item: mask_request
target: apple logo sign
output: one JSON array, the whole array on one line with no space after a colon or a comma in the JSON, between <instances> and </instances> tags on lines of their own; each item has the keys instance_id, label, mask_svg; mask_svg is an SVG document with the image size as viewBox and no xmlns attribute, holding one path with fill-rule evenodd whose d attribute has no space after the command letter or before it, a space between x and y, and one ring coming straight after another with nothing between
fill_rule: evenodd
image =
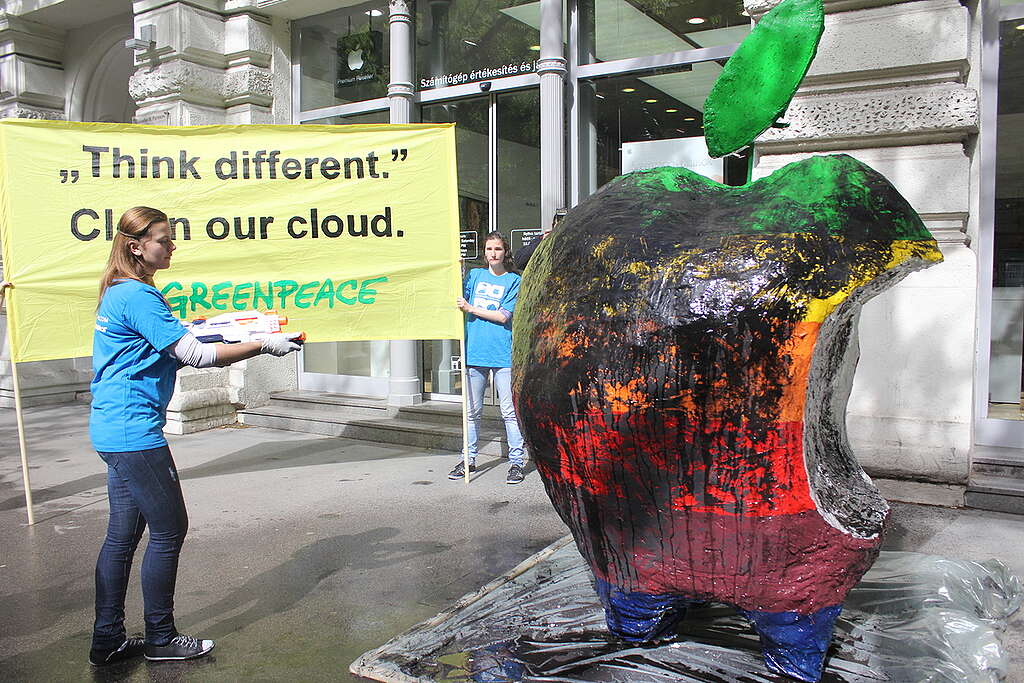
<instances>
[{"instance_id":1,"label":"apple logo sign","mask_svg":"<svg viewBox=\"0 0 1024 683\"><path fill-rule=\"evenodd\" d=\"M348 66L351 71L356 71L360 69L364 66L363 53L363 49L357 49L350 52L347 59Z\"/></svg>"}]
</instances>

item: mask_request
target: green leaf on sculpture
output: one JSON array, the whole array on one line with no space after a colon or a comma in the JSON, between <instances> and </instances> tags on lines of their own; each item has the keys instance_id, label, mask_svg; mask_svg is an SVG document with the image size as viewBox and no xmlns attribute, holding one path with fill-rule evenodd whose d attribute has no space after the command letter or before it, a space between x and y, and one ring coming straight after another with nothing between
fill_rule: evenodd
<instances>
[{"instance_id":1,"label":"green leaf on sculpture","mask_svg":"<svg viewBox=\"0 0 1024 683\"><path fill-rule=\"evenodd\" d=\"M824 13L822 0L785 0L764 16L726 64L705 101L704 124L708 149L711 157L720 157L746 146L767 129L784 113L811 64L824 29Z\"/></svg>"}]
</instances>

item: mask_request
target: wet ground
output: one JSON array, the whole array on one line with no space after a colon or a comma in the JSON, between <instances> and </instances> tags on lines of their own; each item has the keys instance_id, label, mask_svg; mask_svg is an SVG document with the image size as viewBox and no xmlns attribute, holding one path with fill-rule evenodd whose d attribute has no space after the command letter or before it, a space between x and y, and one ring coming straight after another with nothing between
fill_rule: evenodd
<instances>
[{"instance_id":1,"label":"wet ground","mask_svg":"<svg viewBox=\"0 0 1024 683\"><path fill-rule=\"evenodd\" d=\"M97 672L87 664L93 600L93 565L106 523L105 466L88 447L85 405L31 409L26 416L37 525L26 527L13 411L0 411L0 671L4 681L351 681L348 667L353 659L443 609L565 534L534 470L520 486L505 485L506 463L484 460L470 487L445 478L456 456L258 428L228 428L171 439L190 513L191 527L181 558L176 603L177 626L183 632L217 640L216 650L206 659L182 664L133 662ZM1024 575L1024 517L986 512L896 504L886 547L972 559L998 558ZM1015 672L1024 672L1024 618L1017 614L1006 635ZM143 630L137 575L130 586L127 610L129 631ZM1014 674L1010 680L1024 682L1024 674Z\"/></svg>"}]
</instances>

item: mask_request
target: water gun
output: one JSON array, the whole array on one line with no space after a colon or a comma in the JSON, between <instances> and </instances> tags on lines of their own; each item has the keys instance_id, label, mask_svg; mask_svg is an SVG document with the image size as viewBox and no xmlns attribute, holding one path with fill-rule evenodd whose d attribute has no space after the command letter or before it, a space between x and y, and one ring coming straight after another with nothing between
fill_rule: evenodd
<instances>
[{"instance_id":1,"label":"water gun","mask_svg":"<svg viewBox=\"0 0 1024 683\"><path fill-rule=\"evenodd\" d=\"M282 332L281 328L288 323L287 317L278 315L273 310L263 313L253 310L223 313L211 318L198 318L185 325L201 342L208 343L213 342L234 343L260 341L268 335ZM293 341L302 344L305 340L305 333L301 332Z\"/></svg>"}]
</instances>

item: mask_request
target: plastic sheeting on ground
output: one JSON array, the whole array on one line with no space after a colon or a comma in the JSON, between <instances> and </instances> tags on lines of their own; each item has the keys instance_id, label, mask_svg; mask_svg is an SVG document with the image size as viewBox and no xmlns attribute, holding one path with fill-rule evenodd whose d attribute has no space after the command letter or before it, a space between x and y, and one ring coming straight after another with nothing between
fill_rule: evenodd
<instances>
[{"instance_id":1,"label":"plastic sheeting on ground","mask_svg":"<svg viewBox=\"0 0 1024 683\"><path fill-rule=\"evenodd\" d=\"M674 640L658 646L637 647L609 636L590 573L569 537L533 556L511 572L459 601L454 607L356 660L350 671L379 681L460 682L534 681L576 683L599 681L630 683L784 681L765 669L756 633L729 607L711 604L691 612ZM870 571L850 593L837 625L822 681L866 682L871 681L987 682L1000 680L1007 672L1007 659L997 634L1024 599L1024 584L997 560L971 562L915 553L883 551Z\"/></svg>"}]
</instances>

